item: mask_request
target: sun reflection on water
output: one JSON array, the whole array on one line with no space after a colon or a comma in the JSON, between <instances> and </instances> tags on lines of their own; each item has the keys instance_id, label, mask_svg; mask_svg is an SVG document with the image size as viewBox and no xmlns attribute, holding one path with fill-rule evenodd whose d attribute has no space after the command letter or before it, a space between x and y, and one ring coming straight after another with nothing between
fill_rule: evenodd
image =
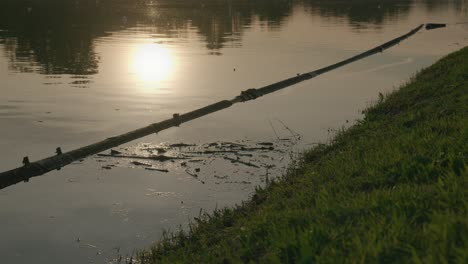
<instances>
[{"instance_id":1,"label":"sun reflection on water","mask_svg":"<svg viewBox=\"0 0 468 264\"><path fill-rule=\"evenodd\" d=\"M144 44L136 47L130 63L130 72L136 75L137 79L145 84L155 85L164 81L168 80L173 71L174 65L174 59L170 50L158 44Z\"/></svg>"}]
</instances>

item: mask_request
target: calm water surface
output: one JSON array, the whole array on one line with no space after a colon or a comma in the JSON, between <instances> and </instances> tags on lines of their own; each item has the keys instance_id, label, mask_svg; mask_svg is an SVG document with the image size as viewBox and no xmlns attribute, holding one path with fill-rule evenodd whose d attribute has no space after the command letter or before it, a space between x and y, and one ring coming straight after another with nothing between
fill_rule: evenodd
<instances>
[{"instance_id":1,"label":"calm water surface","mask_svg":"<svg viewBox=\"0 0 468 264\"><path fill-rule=\"evenodd\" d=\"M174 113L182 113L222 99L230 99L246 89L265 85L302 72L314 70L368 49L409 31L421 23L432 22L450 23L448 28L420 33L388 51L278 93L212 115L127 145L128 149L146 143L177 142L200 143L243 140L272 141L276 136L270 122L282 136L288 133L278 120L303 135L302 148L327 140L335 129L350 125L361 116L360 111L377 99L378 93L390 92L422 68L431 64L441 57L468 44L468 25L455 23L468 21L468 2L463 0L451 1L392 1L236 0L174 0L116 0L44 1L0 0L0 171L20 166L23 155L35 160L51 155L59 145L66 151L170 117ZM112 262L118 254L131 254L134 249L146 247L159 238L163 229L177 229L199 213L200 208L209 211L216 207L231 206L247 198L261 180L253 179L251 184L217 183L210 173L204 174L205 185L176 168L165 174L127 166L104 170L95 157L82 162L0 191L0 253L3 263L92 263ZM229 171L233 180L240 176L233 168L215 163L207 168Z\"/></svg>"}]
</instances>

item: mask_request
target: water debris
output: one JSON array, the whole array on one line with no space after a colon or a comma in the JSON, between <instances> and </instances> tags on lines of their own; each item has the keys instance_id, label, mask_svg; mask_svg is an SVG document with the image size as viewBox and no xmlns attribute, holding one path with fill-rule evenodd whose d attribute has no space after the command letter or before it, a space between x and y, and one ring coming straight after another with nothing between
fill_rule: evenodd
<instances>
[{"instance_id":1,"label":"water debris","mask_svg":"<svg viewBox=\"0 0 468 264\"><path fill-rule=\"evenodd\" d=\"M100 167L103 169L110 170L112 169L112 166L108 165Z\"/></svg>"},{"instance_id":2,"label":"water debris","mask_svg":"<svg viewBox=\"0 0 468 264\"><path fill-rule=\"evenodd\" d=\"M223 158L232 162L233 163L238 163L248 166L257 168L261 168L258 165L248 162L243 161L239 159L235 159L228 157L223 157Z\"/></svg>"},{"instance_id":3,"label":"water debris","mask_svg":"<svg viewBox=\"0 0 468 264\"><path fill-rule=\"evenodd\" d=\"M275 144L271 142L259 142L261 143L257 143L257 145L268 146L272 146Z\"/></svg>"},{"instance_id":4,"label":"water debris","mask_svg":"<svg viewBox=\"0 0 468 264\"><path fill-rule=\"evenodd\" d=\"M284 128L288 134L281 141L278 137L271 141L260 141L256 142L251 140L210 142L194 144L185 142L172 144L168 143L153 144L149 143L142 143L117 150L112 148L108 153L96 155L109 164L109 159L125 159L117 166L128 166L135 169L142 169L166 173L172 172L177 174L178 169L186 173L204 185L211 177L211 183L217 185L226 183L247 184L260 184L266 182L265 178L279 175L284 172L274 164L288 162L288 158L284 158L286 152L293 153L292 149L297 143L297 136ZM153 161L169 161L172 163L162 163L158 167ZM215 171L222 167L222 174ZM232 181L226 181L232 174ZM110 165L104 166L110 170Z\"/></svg>"},{"instance_id":5,"label":"water debris","mask_svg":"<svg viewBox=\"0 0 468 264\"><path fill-rule=\"evenodd\" d=\"M198 174L192 172L188 169L186 169L185 172L199 181L203 184L205 184L205 182L203 180L199 179Z\"/></svg>"},{"instance_id":6,"label":"water debris","mask_svg":"<svg viewBox=\"0 0 468 264\"><path fill-rule=\"evenodd\" d=\"M130 162L130 163L137 166L142 166L151 167L152 165L152 164L140 162L138 161L134 161Z\"/></svg>"},{"instance_id":7,"label":"water debris","mask_svg":"<svg viewBox=\"0 0 468 264\"><path fill-rule=\"evenodd\" d=\"M156 150L158 154L166 153L167 151L167 149L161 148L155 148L155 150Z\"/></svg>"},{"instance_id":8,"label":"water debris","mask_svg":"<svg viewBox=\"0 0 468 264\"><path fill-rule=\"evenodd\" d=\"M198 178L198 175L194 173L190 172L190 171L191 170L187 169L184 171L191 176L197 178Z\"/></svg>"},{"instance_id":9,"label":"water debris","mask_svg":"<svg viewBox=\"0 0 468 264\"><path fill-rule=\"evenodd\" d=\"M156 171L167 173L170 171L166 169L161 169L152 167L148 167L146 168L145 169L145 170Z\"/></svg>"},{"instance_id":10,"label":"water debris","mask_svg":"<svg viewBox=\"0 0 468 264\"><path fill-rule=\"evenodd\" d=\"M227 181L223 183L236 184L252 184L252 182L248 181Z\"/></svg>"},{"instance_id":11,"label":"water debris","mask_svg":"<svg viewBox=\"0 0 468 264\"><path fill-rule=\"evenodd\" d=\"M425 29L428 30L430 30L440 28L446 27L446 24L438 23L429 23L425 25Z\"/></svg>"},{"instance_id":12,"label":"water debris","mask_svg":"<svg viewBox=\"0 0 468 264\"><path fill-rule=\"evenodd\" d=\"M220 142L220 145L227 146L234 146L241 147L245 146L243 147L247 146L245 144L241 144L232 142Z\"/></svg>"},{"instance_id":13,"label":"water debris","mask_svg":"<svg viewBox=\"0 0 468 264\"><path fill-rule=\"evenodd\" d=\"M251 148L247 147L241 147L240 150L245 151L270 151L275 149L275 148L271 146L269 147L249 147Z\"/></svg>"},{"instance_id":14,"label":"water debris","mask_svg":"<svg viewBox=\"0 0 468 264\"><path fill-rule=\"evenodd\" d=\"M121 155L101 154L97 154L97 156L104 157L122 158L137 159L141 159L157 161L163 162L168 161L180 159L187 159L187 157L174 157L162 155L143 156L135 155L127 155L121 154Z\"/></svg>"},{"instance_id":15,"label":"water debris","mask_svg":"<svg viewBox=\"0 0 468 264\"><path fill-rule=\"evenodd\" d=\"M142 150L147 151L151 153L156 152L157 154L161 154L165 153L169 150L168 148L160 147L146 147L140 150Z\"/></svg>"},{"instance_id":16,"label":"water debris","mask_svg":"<svg viewBox=\"0 0 468 264\"><path fill-rule=\"evenodd\" d=\"M116 151L118 150L111 149L110 152L111 155L119 155L123 153L120 151Z\"/></svg>"},{"instance_id":17,"label":"water debris","mask_svg":"<svg viewBox=\"0 0 468 264\"><path fill-rule=\"evenodd\" d=\"M169 145L169 147L174 148L188 147L193 146L197 146L194 144L178 143L174 144Z\"/></svg>"},{"instance_id":18,"label":"water debris","mask_svg":"<svg viewBox=\"0 0 468 264\"><path fill-rule=\"evenodd\" d=\"M233 153L237 153L240 151L236 150L206 150L202 151L190 151L185 153L194 154L202 155L205 154L220 154Z\"/></svg>"}]
</instances>

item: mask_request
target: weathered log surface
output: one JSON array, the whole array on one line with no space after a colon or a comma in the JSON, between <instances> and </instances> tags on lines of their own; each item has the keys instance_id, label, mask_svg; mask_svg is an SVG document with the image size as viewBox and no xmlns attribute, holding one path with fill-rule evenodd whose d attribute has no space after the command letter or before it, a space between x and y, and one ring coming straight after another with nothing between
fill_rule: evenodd
<instances>
[{"instance_id":1,"label":"weathered log surface","mask_svg":"<svg viewBox=\"0 0 468 264\"><path fill-rule=\"evenodd\" d=\"M0 173L0 189L13 185L22 181L29 181L30 178L42 175L53 170L57 170L73 162L129 142L172 127L176 127L184 123L230 107L234 104L253 100L265 95L313 78L317 76L383 51L399 43L419 31L425 25L423 24L403 35L358 55L342 61L317 70L302 74L256 89L249 89L243 92L238 96L231 100L224 100L198 109L184 114L174 114L173 118L168 119L118 136L108 138L99 142L74 150L63 153L58 147L56 155L31 163L27 157L23 158L24 166Z\"/></svg>"}]
</instances>

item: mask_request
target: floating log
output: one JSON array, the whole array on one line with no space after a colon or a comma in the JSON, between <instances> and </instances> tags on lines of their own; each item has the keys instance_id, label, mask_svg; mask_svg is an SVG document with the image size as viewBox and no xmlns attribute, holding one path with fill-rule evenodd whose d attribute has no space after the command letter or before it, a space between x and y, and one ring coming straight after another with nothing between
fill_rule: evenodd
<instances>
[{"instance_id":1,"label":"floating log","mask_svg":"<svg viewBox=\"0 0 468 264\"><path fill-rule=\"evenodd\" d=\"M261 168L257 165L249 162L247 162L241 160L228 157L223 157L223 158L232 162L233 163L239 163L250 167Z\"/></svg>"},{"instance_id":2,"label":"floating log","mask_svg":"<svg viewBox=\"0 0 468 264\"><path fill-rule=\"evenodd\" d=\"M446 27L446 24L438 23L430 23L426 24L425 28L426 30L430 30L439 28L443 28Z\"/></svg>"},{"instance_id":3,"label":"floating log","mask_svg":"<svg viewBox=\"0 0 468 264\"><path fill-rule=\"evenodd\" d=\"M78 149L63 153L62 152L50 157L34 162L30 162L28 157L24 157L24 166L0 173L0 189L2 189L23 181L27 182L32 177L39 176L44 174L53 170L57 170L73 162L118 146L129 142L167 129L173 127L177 127L184 123L230 107L234 104L254 100L260 97L280 90L304 81L309 80L320 75L375 54L382 52L387 49L398 44L402 41L418 32L425 24L421 24L409 32L374 48L355 56L320 69L295 76L257 89L254 88L243 91L232 100L224 100L198 109L184 114L174 114L172 118L117 136L111 137L104 140ZM179 143L178 147L185 147ZM176 147L174 144L170 147Z\"/></svg>"},{"instance_id":4,"label":"floating log","mask_svg":"<svg viewBox=\"0 0 468 264\"><path fill-rule=\"evenodd\" d=\"M103 157L120 158L137 159L141 159L157 161L163 162L171 160L182 159L187 159L187 157L174 157L162 155L148 156L129 155L125 155L121 154L122 155L103 154L97 154L97 156Z\"/></svg>"},{"instance_id":5,"label":"floating log","mask_svg":"<svg viewBox=\"0 0 468 264\"><path fill-rule=\"evenodd\" d=\"M145 170L156 171L167 173L170 171L166 169L160 169L151 167L147 167L146 169L145 167Z\"/></svg>"}]
</instances>

